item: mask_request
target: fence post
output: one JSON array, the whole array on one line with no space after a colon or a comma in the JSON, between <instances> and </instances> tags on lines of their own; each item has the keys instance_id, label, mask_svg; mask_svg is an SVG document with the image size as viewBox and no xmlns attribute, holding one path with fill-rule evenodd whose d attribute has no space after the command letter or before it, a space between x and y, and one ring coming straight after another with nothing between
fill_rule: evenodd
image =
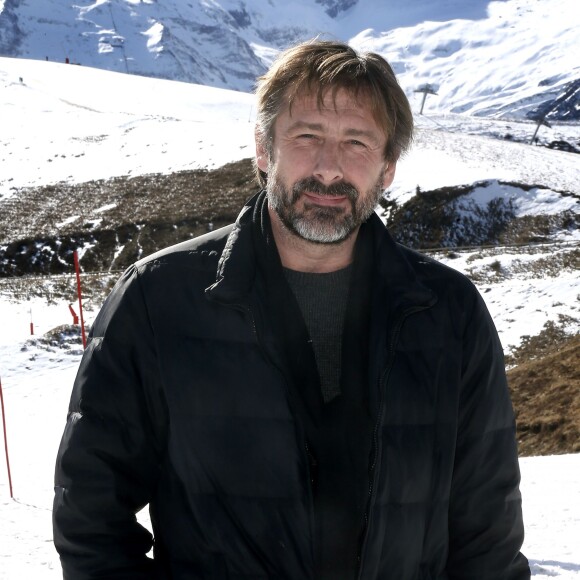
<instances>
[{"instance_id":1,"label":"fence post","mask_svg":"<svg viewBox=\"0 0 580 580\"><path fill-rule=\"evenodd\" d=\"M6 461L8 476L10 496L13 500L13 491L11 474L9 458L8 450L7 437L6 427L5 412L3 396L1 378L0 379L0 402L2 414L4 441Z\"/></svg>"},{"instance_id":2,"label":"fence post","mask_svg":"<svg viewBox=\"0 0 580 580\"><path fill-rule=\"evenodd\" d=\"M72 304L69 304L69 309L71 314L73 318L73 324L75 325L79 324L79 318L72 306Z\"/></svg>"},{"instance_id":3,"label":"fence post","mask_svg":"<svg viewBox=\"0 0 580 580\"><path fill-rule=\"evenodd\" d=\"M73 254L74 256L74 262L76 274L77 286L77 292L78 296L79 308L81 331L82 338L83 348L86 348L86 339L84 323L83 315L82 302L81 288L80 275L80 268L79 264L78 253L76 249Z\"/></svg>"}]
</instances>

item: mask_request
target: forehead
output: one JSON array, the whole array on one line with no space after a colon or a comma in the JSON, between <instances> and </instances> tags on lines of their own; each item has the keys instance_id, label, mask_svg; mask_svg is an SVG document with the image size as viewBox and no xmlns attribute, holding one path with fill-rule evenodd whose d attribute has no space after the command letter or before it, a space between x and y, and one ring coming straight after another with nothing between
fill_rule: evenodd
<instances>
[{"instance_id":1,"label":"forehead","mask_svg":"<svg viewBox=\"0 0 580 580\"><path fill-rule=\"evenodd\" d=\"M359 123L376 128L377 132L382 133L381 125L373 108L371 99L366 92L361 91L357 94L342 88L334 90L328 89L322 93L314 92L303 92L295 96L289 103L287 99L281 111L279 116L290 122L299 120L303 118L324 117L327 121L332 122L347 119L351 122Z\"/></svg>"}]
</instances>

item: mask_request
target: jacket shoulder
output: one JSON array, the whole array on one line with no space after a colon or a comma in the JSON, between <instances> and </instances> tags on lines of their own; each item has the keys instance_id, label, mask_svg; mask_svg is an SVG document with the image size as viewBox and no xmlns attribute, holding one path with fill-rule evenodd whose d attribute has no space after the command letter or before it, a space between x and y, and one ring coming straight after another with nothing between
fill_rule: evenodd
<instances>
[{"instance_id":1,"label":"jacket shoulder","mask_svg":"<svg viewBox=\"0 0 580 580\"><path fill-rule=\"evenodd\" d=\"M471 280L464 274L457 270L431 257L412 249L397 243L398 248L403 254L420 281L428 285L433 284L437 285L441 284L454 286L461 290L467 291L471 291L475 290L475 286Z\"/></svg>"},{"instance_id":2,"label":"jacket shoulder","mask_svg":"<svg viewBox=\"0 0 580 580\"><path fill-rule=\"evenodd\" d=\"M163 249L134 263L134 267L137 271L142 272L156 269L162 266L183 266L197 269L209 267L215 271L217 263L226 243L227 239L233 228L233 224Z\"/></svg>"}]
</instances>

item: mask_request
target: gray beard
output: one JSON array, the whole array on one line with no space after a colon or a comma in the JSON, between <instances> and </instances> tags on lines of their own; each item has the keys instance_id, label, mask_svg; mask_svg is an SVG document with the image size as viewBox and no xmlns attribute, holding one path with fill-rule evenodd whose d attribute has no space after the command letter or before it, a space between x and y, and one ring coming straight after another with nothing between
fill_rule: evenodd
<instances>
[{"instance_id":1,"label":"gray beard","mask_svg":"<svg viewBox=\"0 0 580 580\"><path fill-rule=\"evenodd\" d=\"M371 216L378 203L383 191L382 180L382 171L374 186L361 197L357 189L352 185L346 182L341 182L327 187L314 178L306 178L295 183L290 191L284 186L274 170L268 176L267 190L269 203L287 229L303 239L314 243L325 244L338 244L346 239L364 222ZM341 207L318 206L306 202L302 211L297 210L296 204L304 191L330 196L346 196L350 203L350 212Z\"/></svg>"}]
</instances>

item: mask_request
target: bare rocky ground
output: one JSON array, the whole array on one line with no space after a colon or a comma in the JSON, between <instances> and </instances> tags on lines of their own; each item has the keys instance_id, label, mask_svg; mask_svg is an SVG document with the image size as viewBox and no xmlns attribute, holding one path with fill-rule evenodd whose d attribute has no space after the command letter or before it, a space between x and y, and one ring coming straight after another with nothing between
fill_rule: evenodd
<instances>
[{"instance_id":1,"label":"bare rocky ground","mask_svg":"<svg viewBox=\"0 0 580 580\"><path fill-rule=\"evenodd\" d=\"M232 222L247 199L257 191L250 159L244 160L213 171L187 171L165 175L147 175L131 178L117 178L73 185L65 183L23 190L2 203L0 209L0 294L18 301L32 295L45 297L48 302L61 299L74 302L73 250L81 250L85 303L89 309L97 309L121 271L135 260L159 249ZM548 324L538 336L529 337L507 357L508 377L516 414L521 456L580 452L580 335L571 336L560 325ZM558 231L578 229L578 213L568 212L557 216L516 219L509 207L493 206L475 222L464 228L461 240L451 235L456 219L446 208L459 196L467 192L467 188L450 188L431 192L422 192L400 208L387 200L382 203L390 230L408 245L425 249L446 246L452 253L454 245L492 246L509 243L524 244L551 241ZM43 340L54 349L61 342L67 350L75 340L80 341L78 328L57 329ZM557 266L578 270L580 257L577 245L573 245L560 256ZM540 275L545 275L550 265L545 260L534 265ZM562 195L577 197L576 193L563 190ZM478 276L482 273L473 271L474 282Z\"/></svg>"},{"instance_id":2,"label":"bare rocky ground","mask_svg":"<svg viewBox=\"0 0 580 580\"><path fill-rule=\"evenodd\" d=\"M81 250L83 271L99 271L125 268L136 260L160 249L232 222L247 199L257 191L251 160L229 164L215 171L200 170L179 172L167 175L153 174L130 178L116 178L79 184L61 183L54 185L24 189L0 205L0 232L6 232L6 239L0 238L0 276L18 276L28 274L53 274L73 271L73 250Z\"/></svg>"},{"instance_id":3,"label":"bare rocky ground","mask_svg":"<svg viewBox=\"0 0 580 580\"><path fill-rule=\"evenodd\" d=\"M524 456L547 455L580 452L580 335L571 336L557 330L554 326L549 326L536 336L525 342L512 358L516 365L508 371L508 379L515 411L520 455Z\"/></svg>"}]
</instances>

